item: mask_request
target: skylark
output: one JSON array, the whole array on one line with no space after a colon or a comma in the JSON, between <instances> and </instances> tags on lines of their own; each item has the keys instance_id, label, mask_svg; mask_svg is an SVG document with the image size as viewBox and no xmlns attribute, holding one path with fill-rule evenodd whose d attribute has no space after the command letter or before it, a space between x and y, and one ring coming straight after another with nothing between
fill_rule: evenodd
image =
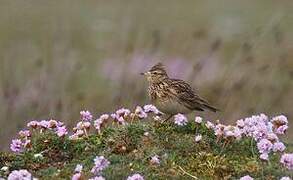
<instances>
[{"instance_id":1,"label":"skylark","mask_svg":"<svg viewBox=\"0 0 293 180\"><path fill-rule=\"evenodd\" d=\"M212 106L205 100L198 95L189 84L182 80L169 78L165 69L162 63L159 63L154 66L147 72L141 74L145 75L149 84L148 91L149 96L153 104L162 112L170 116L166 120L170 119L174 115L179 114L177 113L185 114L189 113L195 110L200 111L209 110L215 112L219 110Z\"/></svg>"}]
</instances>

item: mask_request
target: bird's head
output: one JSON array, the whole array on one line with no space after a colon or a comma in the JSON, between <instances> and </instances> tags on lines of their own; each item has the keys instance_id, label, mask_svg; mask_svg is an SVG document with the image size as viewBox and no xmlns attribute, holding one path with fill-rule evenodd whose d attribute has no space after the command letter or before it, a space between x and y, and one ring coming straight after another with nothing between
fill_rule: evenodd
<instances>
[{"instance_id":1,"label":"bird's head","mask_svg":"<svg viewBox=\"0 0 293 180\"><path fill-rule=\"evenodd\" d=\"M159 82L167 78L168 78L167 72L166 71L162 63L157 63L157 64L153 66L150 70L144 73L140 73L145 76L146 76L147 80L152 83L157 82Z\"/></svg>"}]
</instances>

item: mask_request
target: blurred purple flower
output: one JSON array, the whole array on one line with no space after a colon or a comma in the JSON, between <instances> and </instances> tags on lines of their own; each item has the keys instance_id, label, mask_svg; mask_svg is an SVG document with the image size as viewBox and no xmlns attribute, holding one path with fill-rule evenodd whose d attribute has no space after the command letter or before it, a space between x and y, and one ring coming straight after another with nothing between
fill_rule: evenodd
<instances>
[{"instance_id":1,"label":"blurred purple flower","mask_svg":"<svg viewBox=\"0 0 293 180\"><path fill-rule=\"evenodd\" d=\"M203 119L201 118L203 117L197 116L195 118L195 123L199 123L198 124L202 123Z\"/></svg>"},{"instance_id":2,"label":"blurred purple flower","mask_svg":"<svg viewBox=\"0 0 293 180\"><path fill-rule=\"evenodd\" d=\"M288 128L288 126L287 125L283 125L279 127L275 130L276 134L282 135L285 134L285 133Z\"/></svg>"},{"instance_id":3,"label":"blurred purple flower","mask_svg":"<svg viewBox=\"0 0 293 180\"><path fill-rule=\"evenodd\" d=\"M293 180L291 178L287 176L288 177L283 177L279 180Z\"/></svg>"},{"instance_id":4,"label":"blurred purple flower","mask_svg":"<svg viewBox=\"0 0 293 180\"><path fill-rule=\"evenodd\" d=\"M273 145L269 140L265 139L261 139L257 144L257 147L260 153L269 153L273 146Z\"/></svg>"},{"instance_id":5,"label":"blurred purple flower","mask_svg":"<svg viewBox=\"0 0 293 180\"><path fill-rule=\"evenodd\" d=\"M24 146L23 142L19 139L13 139L11 145L10 143L10 148L13 152L18 153L25 151L24 150Z\"/></svg>"},{"instance_id":6,"label":"blurred purple flower","mask_svg":"<svg viewBox=\"0 0 293 180\"><path fill-rule=\"evenodd\" d=\"M81 120L84 121L91 121L93 118L92 114L88 111L80 111Z\"/></svg>"},{"instance_id":7,"label":"blurred purple flower","mask_svg":"<svg viewBox=\"0 0 293 180\"><path fill-rule=\"evenodd\" d=\"M118 117L126 117L130 114L130 110L125 108L120 108L122 109L118 109L116 112L116 115L118 115Z\"/></svg>"},{"instance_id":8,"label":"blurred purple flower","mask_svg":"<svg viewBox=\"0 0 293 180\"><path fill-rule=\"evenodd\" d=\"M68 134L67 130L65 126L60 126L62 127L57 127L56 132L56 134L60 137L62 137Z\"/></svg>"},{"instance_id":9,"label":"blurred purple flower","mask_svg":"<svg viewBox=\"0 0 293 180\"><path fill-rule=\"evenodd\" d=\"M187 116L183 116L185 115L178 113L180 114L176 114L174 117L174 121L175 119L174 123L180 126L185 126L186 125L188 121L186 117Z\"/></svg>"},{"instance_id":10,"label":"blurred purple flower","mask_svg":"<svg viewBox=\"0 0 293 180\"><path fill-rule=\"evenodd\" d=\"M31 122L27 123L27 127L33 128L37 128L39 126L39 122L37 121L29 121Z\"/></svg>"},{"instance_id":11,"label":"blurred purple flower","mask_svg":"<svg viewBox=\"0 0 293 180\"><path fill-rule=\"evenodd\" d=\"M71 180L81 180L81 174L82 173L78 172L76 173L72 176Z\"/></svg>"},{"instance_id":12,"label":"blurred purple flower","mask_svg":"<svg viewBox=\"0 0 293 180\"><path fill-rule=\"evenodd\" d=\"M267 153L263 153L260 155L260 159L267 161L268 161L269 157Z\"/></svg>"},{"instance_id":13,"label":"blurred purple flower","mask_svg":"<svg viewBox=\"0 0 293 180\"><path fill-rule=\"evenodd\" d=\"M143 176L142 176L139 174L133 174L132 176L128 176L127 180L144 180Z\"/></svg>"},{"instance_id":14,"label":"blurred purple flower","mask_svg":"<svg viewBox=\"0 0 293 180\"><path fill-rule=\"evenodd\" d=\"M95 129L99 132L97 133L101 133L101 127L104 121L108 119L109 119L110 116L108 114L104 114L102 115L97 119L94 121L94 125Z\"/></svg>"},{"instance_id":15,"label":"blurred purple flower","mask_svg":"<svg viewBox=\"0 0 293 180\"><path fill-rule=\"evenodd\" d=\"M284 154L281 156L280 163L288 169L291 170L293 170L293 153L287 154L289 153L285 154Z\"/></svg>"},{"instance_id":16,"label":"blurred purple flower","mask_svg":"<svg viewBox=\"0 0 293 180\"><path fill-rule=\"evenodd\" d=\"M197 142L201 141L202 137L202 135L196 135L195 138L195 142Z\"/></svg>"},{"instance_id":17,"label":"blurred purple flower","mask_svg":"<svg viewBox=\"0 0 293 180\"><path fill-rule=\"evenodd\" d=\"M157 114L161 114L161 113L154 105L148 104L149 105L144 105L144 107L143 108L146 113L150 113L151 112Z\"/></svg>"},{"instance_id":18,"label":"blurred purple flower","mask_svg":"<svg viewBox=\"0 0 293 180\"><path fill-rule=\"evenodd\" d=\"M39 125L40 127L45 129L49 128L49 121L45 120L41 120L39 123Z\"/></svg>"},{"instance_id":19,"label":"blurred purple flower","mask_svg":"<svg viewBox=\"0 0 293 180\"><path fill-rule=\"evenodd\" d=\"M208 129L211 129L215 127L215 126L212 122L208 121L207 121L205 125Z\"/></svg>"},{"instance_id":20,"label":"blurred purple flower","mask_svg":"<svg viewBox=\"0 0 293 180\"><path fill-rule=\"evenodd\" d=\"M274 133L268 133L266 138L272 142L277 142L279 140L278 136Z\"/></svg>"},{"instance_id":21,"label":"blurred purple flower","mask_svg":"<svg viewBox=\"0 0 293 180\"><path fill-rule=\"evenodd\" d=\"M160 163L160 159L158 155L154 155L156 156L151 157L150 163L153 164L159 165Z\"/></svg>"},{"instance_id":22,"label":"blurred purple flower","mask_svg":"<svg viewBox=\"0 0 293 180\"><path fill-rule=\"evenodd\" d=\"M248 175L241 177L240 180L253 180L253 178Z\"/></svg>"},{"instance_id":23,"label":"blurred purple flower","mask_svg":"<svg viewBox=\"0 0 293 180\"><path fill-rule=\"evenodd\" d=\"M275 144L274 142L273 148L273 152L278 152L276 151L283 152L284 151L286 147L285 146L282 142L276 142Z\"/></svg>"},{"instance_id":24,"label":"blurred purple flower","mask_svg":"<svg viewBox=\"0 0 293 180\"><path fill-rule=\"evenodd\" d=\"M97 176L95 177L88 179L90 180L105 180L105 178L101 176Z\"/></svg>"},{"instance_id":25,"label":"blurred purple flower","mask_svg":"<svg viewBox=\"0 0 293 180\"><path fill-rule=\"evenodd\" d=\"M146 112L144 112L143 108L139 106L137 106L135 110L135 114L141 119L147 118L147 116Z\"/></svg>"},{"instance_id":26,"label":"blurred purple flower","mask_svg":"<svg viewBox=\"0 0 293 180\"><path fill-rule=\"evenodd\" d=\"M236 123L238 127L243 128L245 125L244 120L242 119L239 120L238 119Z\"/></svg>"},{"instance_id":27,"label":"blurred purple flower","mask_svg":"<svg viewBox=\"0 0 293 180\"><path fill-rule=\"evenodd\" d=\"M92 173L97 175L101 173L100 172L108 166L109 166L110 162L105 158L103 157L105 156L97 156L94 160L94 164L95 164L91 171Z\"/></svg>"},{"instance_id":28,"label":"blurred purple flower","mask_svg":"<svg viewBox=\"0 0 293 180\"><path fill-rule=\"evenodd\" d=\"M120 117L117 119L118 123L119 123L123 125L126 125L127 124L124 118L122 117Z\"/></svg>"},{"instance_id":29,"label":"blurred purple flower","mask_svg":"<svg viewBox=\"0 0 293 180\"><path fill-rule=\"evenodd\" d=\"M20 130L22 131L18 131L20 132L18 133L21 138L26 138L31 136L31 134L29 130Z\"/></svg>"},{"instance_id":30,"label":"blurred purple flower","mask_svg":"<svg viewBox=\"0 0 293 180\"><path fill-rule=\"evenodd\" d=\"M273 117L271 121L272 123L278 126L279 125L287 125L288 124L288 120L286 116L282 115L278 115L280 116Z\"/></svg>"},{"instance_id":31,"label":"blurred purple flower","mask_svg":"<svg viewBox=\"0 0 293 180\"><path fill-rule=\"evenodd\" d=\"M32 179L32 175L26 170L22 170L24 169L20 170L15 170L10 173L7 179L10 180L30 180Z\"/></svg>"}]
</instances>

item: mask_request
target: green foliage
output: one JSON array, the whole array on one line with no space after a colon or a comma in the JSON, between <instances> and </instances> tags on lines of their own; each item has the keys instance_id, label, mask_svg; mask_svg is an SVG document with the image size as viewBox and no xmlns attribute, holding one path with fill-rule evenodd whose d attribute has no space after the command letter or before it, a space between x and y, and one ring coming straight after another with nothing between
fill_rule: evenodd
<instances>
[{"instance_id":1,"label":"green foliage","mask_svg":"<svg viewBox=\"0 0 293 180\"><path fill-rule=\"evenodd\" d=\"M270 162L266 163L259 160L254 141L246 138L239 141L234 141L218 139L214 136L212 132L203 125L198 125L191 123L184 127L179 127L168 122L163 124L156 122L134 122L124 126L114 126L104 129L101 135L91 135L83 139L77 140L70 140L67 138L59 138L55 134L48 132L40 134L33 134L32 139L32 148L21 154L0 153L0 165L9 167L10 171L16 169L28 169L36 177L43 179L67 179L71 177L77 163L84 165L83 176L86 178L93 177L90 171L93 166L93 157L103 155L112 163L101 174L108 179L124 179L128 176L135 173L139 173L148 179L191 179L196 176L199 179L234 179L248 174L254 177L267 178L278 178L290 173L283 170L279 164L279 154L270 155ZM159 155L161 161L160 165L155 165L150 162L150 158L155 155ZM193 136L198 133L202 134L203 138L200 142L196 143ZM42 154L42 157L36 157L35 154ZM1 176L8 175L2 173Z\"/></svg>"}]
</instances>

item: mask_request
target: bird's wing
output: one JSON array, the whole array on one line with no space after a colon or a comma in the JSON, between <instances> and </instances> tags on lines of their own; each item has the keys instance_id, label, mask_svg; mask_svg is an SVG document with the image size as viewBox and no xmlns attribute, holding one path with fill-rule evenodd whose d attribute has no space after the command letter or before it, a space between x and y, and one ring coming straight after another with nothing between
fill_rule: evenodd
<instances>
[{"instance_id":1,"label":"bird's wing","mask_svg":"<svg viewBox=\"0 0 293 180\"><path fill-rule=\"evenodd\" d=\"M176 79L171 79L170 84L170 91L177 97L179 102L180 102L186 106L191 109L203 111L204 109L208 109L213 111L217 111L217 109L209 105L209 103L198 95L190 85L182 80Z\"/></svg>"}]
</instances>

